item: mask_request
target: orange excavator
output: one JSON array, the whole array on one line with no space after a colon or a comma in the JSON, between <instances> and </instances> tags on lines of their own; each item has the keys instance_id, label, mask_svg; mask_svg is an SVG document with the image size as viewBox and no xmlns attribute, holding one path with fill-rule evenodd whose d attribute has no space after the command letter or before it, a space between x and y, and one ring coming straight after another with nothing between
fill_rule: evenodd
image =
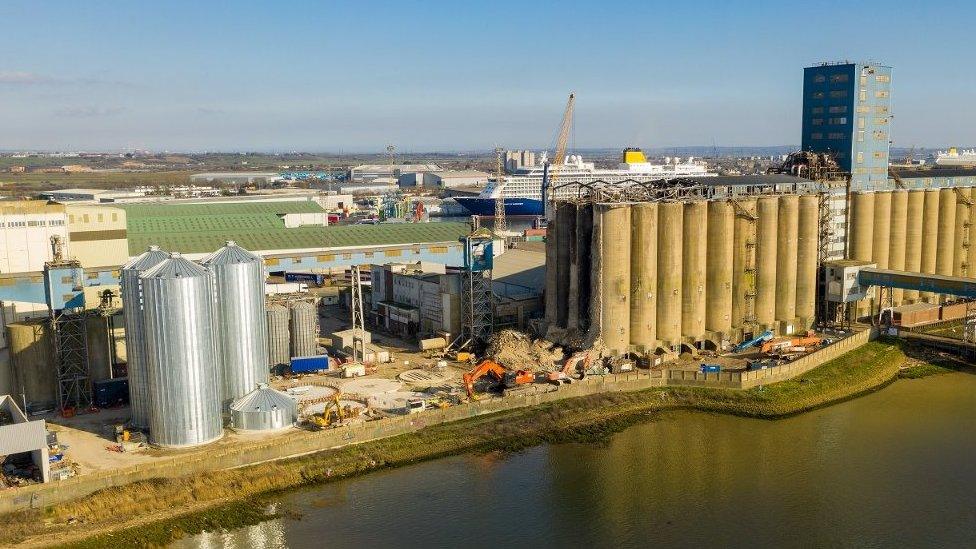
<instances>
[{"instance_id":1,"label":"orange excavator","mask_svg":"<svg viewBox=\"0 0 976 549\"><path fill-rule=\"evenodd\" d=\"M474 382L486 375L490 375L497 381L502 383L507 389L516 386L535 382L535 375L531 372L525 370L509 371L500 364L490 359L485 359L471 370L463 375L464 384L469 398L474 396Z\"/></svg>"},{"instance_id":2,"label":"orange excavator","mask_svg":"<svg viewBox=\"0 0 976 549\"><path fill-rule=\"evenodd\" d=\"M582 351L574 354L566 359L561 370L550 372L547 377L548 381L556 384L569 383L571 379L570 375L574 372L584 372L589 368L591 361L591 356L589 351Z\"/></svg>"}]
</instances>

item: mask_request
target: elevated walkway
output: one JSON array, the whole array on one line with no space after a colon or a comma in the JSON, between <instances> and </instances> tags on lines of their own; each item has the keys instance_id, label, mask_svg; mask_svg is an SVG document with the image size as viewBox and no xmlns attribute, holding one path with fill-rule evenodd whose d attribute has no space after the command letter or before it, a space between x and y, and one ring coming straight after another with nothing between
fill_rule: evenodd
<instances>
[{"instance_id":1,"label":"elevated walkway","mask_svg":"<svg viewBox=\"0 0 976 549\"><path fill-rule=\"evenodd\" d=\"M959 277L883 269L867 267L858 270L858 283L862 286L877 286L881 287L923 291L969 298L976 298L976 278Z\"/></svg>"}]
</instances>

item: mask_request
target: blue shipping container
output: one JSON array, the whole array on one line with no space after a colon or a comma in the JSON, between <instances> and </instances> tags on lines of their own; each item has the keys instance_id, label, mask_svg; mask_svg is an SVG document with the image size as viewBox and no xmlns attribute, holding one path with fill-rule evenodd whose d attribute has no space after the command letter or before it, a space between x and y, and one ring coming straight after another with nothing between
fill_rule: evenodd
<instances>
[{"instance_id":1,"label":"blue shipping container","mask_svg":"<svg viewBox=\"0 0 976 549\"><path fill-rule=\"evenodd\" d=\"M700 370L703 373L716 373L721 372L721 366L717 364L706 364L702 363Z\"/></svg>"},{"instance_id":2,"label":"blue shipping container","mask_svg":"<svg viewBox=\"0 0 976 549\"><path fill-rule=\"evenodd\" d=\"M317 355L319 356L296 357L292 357L290 361L291 373L305 373L329 369L329 357L326 355Z\"/></svg>"}]
</instances>

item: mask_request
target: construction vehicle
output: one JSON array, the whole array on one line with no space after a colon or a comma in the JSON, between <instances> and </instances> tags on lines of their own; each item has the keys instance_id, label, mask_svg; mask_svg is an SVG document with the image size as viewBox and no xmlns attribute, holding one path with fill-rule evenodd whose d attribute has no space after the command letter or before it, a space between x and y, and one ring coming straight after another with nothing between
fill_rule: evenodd
<instances>
[{"instance_id":1,"label":"construction vehicle","mask_svg":"<svg viewBox=\"0 0 976 549\"><path fill-rule=\"evenodd\" d=\"M787 351L791 348L796 347L810 348L820 346L823 342L823 338L809 334L805 336L793 337L782 337L770 339L763 344L760 350L764 354L768 354Z\"/></svg>"},{"instance_id":2,"label":"construction vehicle","mask_svg":"<svg viewBox=\"0 0 976 549\"><path fill-rule=\"evenodd\" d=\"M743 342L733 348L733 353L740 353L752 347L761 345L773 338L773 332L768 330L763 332L758 336Z\"/></svg>"},{"instance_id":3,"label":"construction vehicle","mask_svg":"<svg viewBox=\"0 0 976 549\"><path fill-rule=\"evenodd\" d=\"M547 373L547 380L557 385L572 382L571 373L575 373L579 375L590 367L591 359L590 351L582 351L574 354L565 360L562 369Z\"/></svg>"},{"instance_id":4,"label":"construction vehicle","mask_svg":"<svg viewBox=\"0 0 976 549\"><path fill-rule=\"evenodd\" d=\"M341 425L345 418L345 412L340 404L340 400L342 396L341 392L336 391L332 396L328 405L322 414L316 414L311 417L311 423L321 429L335 425Z\"/></svg>"},{"instance_id":5,"label":"construction vehicle","mask_svg":"<svg viewBox=\"0 0 976 549\"><path fill-rule=\"evenodd\" d=\"M469 398L474 398L474 383L479 379L487 375L491 376L505 388L511 388L521 385L533 383L535 380L535 375L531 372L524 370L510 371L500 364L490 359L486 359L481 362L473 369L463 375L463 381Z\"/></svg>"}]
</instances>

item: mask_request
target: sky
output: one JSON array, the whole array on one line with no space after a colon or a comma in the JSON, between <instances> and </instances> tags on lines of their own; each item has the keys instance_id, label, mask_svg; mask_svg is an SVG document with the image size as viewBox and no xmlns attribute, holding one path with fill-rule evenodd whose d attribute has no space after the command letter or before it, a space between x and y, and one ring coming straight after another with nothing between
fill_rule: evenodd
<instances>
[{"instance_id":1,"label":"sky","mask_svg":"<svg viewBox=\"0 0 976 549\"><path fill-rule=\"evenodd\" d=\"M976 144L976 76L971 59L976 47L976 2L841 1L765 2L712 1L560 2L494 0L489 2L253 1L80 2L3 0L0 7L0 150L106 150L374 152L391 143L404 152L485 150L495 147L544 149L552 144L569 91L577 93L572 148L795 145L799 144L802 68L822 61L873 60L892 66L893 146L940 146Z\"/></svg>"}]
</instances>

